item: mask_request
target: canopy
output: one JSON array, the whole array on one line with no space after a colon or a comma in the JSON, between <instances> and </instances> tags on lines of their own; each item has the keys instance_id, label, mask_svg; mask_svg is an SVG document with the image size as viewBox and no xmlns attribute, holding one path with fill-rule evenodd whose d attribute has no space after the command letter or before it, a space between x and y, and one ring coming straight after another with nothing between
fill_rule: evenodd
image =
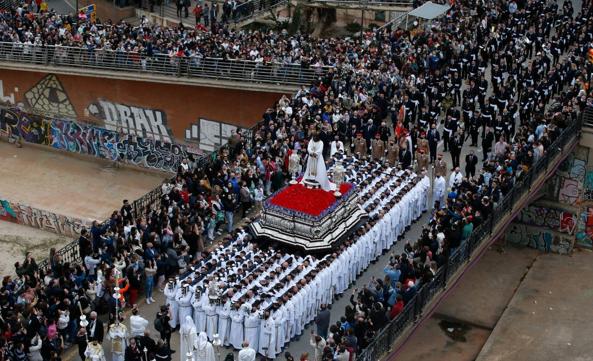
<instances>
[{"instance_id":1,"label":"canopy","mask_svg":"<svg viewBox=\"0 0 593 361\"><path fill-rule=\"evenodd\" d=\"M407 15L428 20L431 20L440 16L446 13L450 9L450 5L444 5L436 4L430 1L428 1L421 6L415 9L408 13Z\"/></svg>"}]
</instances>

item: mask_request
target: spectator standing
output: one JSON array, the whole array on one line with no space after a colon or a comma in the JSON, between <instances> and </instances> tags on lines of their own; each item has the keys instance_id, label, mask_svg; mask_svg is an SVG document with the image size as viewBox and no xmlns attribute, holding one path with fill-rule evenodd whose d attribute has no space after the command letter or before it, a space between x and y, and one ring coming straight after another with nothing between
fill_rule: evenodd
<instances>
[{"instance_id":1,"label":"spectator standing","mask_svg":"<svg viewBox=\"0 0 593 361\"><path fill-rule=\"evenodd\" d=\"M330 322L330 317L331 315L328 309L326 304L321 304L319 313L315 319L315 322L317 326L317 334L323 338L324 340L327 339Z\"/></svg>"},{"instance_id":2,"label":"spectator standing","mask_svg":"<svg viewBox=\"0 0 593 361\"><path fill-rule=\"evenodd\" d=\"M153 291L154 287L154 280L157 273L157 266L155 260L147 260L145 263L145 286L146 304L151 304L154 300L152 296Z\"/></svg>"},{"instance_id":3,"label":"spectator standing","mask_svg":"<svg viewBox=\"0 0 593 361\"><path fill-rule=\"evenodd\" d=\"M314 349L314 360L317 361L322 361L323 351L324 350L326 346L326 341L319 335L315 335L311 330L311 335L310 344Z\"/></svg>"},{"instance_id":4,"label":"spectator standing","mask_svg":"<svg viewBox=\"0 0 593 361\"><path fill-rule=\"evenodd\" d=\"M140 337L144 336L145 330L149 323L150 322L138 314L138 310L135 305L132 311L132 315L130 318L130 333L132 337Z\"/></svg>"}]
</instances>

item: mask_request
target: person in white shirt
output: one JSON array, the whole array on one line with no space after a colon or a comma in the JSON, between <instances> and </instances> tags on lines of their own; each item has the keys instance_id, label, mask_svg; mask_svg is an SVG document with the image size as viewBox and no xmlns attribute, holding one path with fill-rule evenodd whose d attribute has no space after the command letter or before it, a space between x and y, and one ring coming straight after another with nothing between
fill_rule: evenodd
<instances>
[{"instance_id":1,"label":"person in white shirt","mask_svg":"<svg viewBox=\"0 0 593 361\"><path fill-rule=\"evenodd\" d=\"M449 183L449 188L452 189L457 187L462 184L463 176L461 173L459 167L456 167L454 171L450 176Z\"/></svg>"},{"instance_id":2,"label":"person in white shirt","mask_svg":"<svg viewBox=\"0 0 593 361\"><path fill-rule=\"evenodd\" d=\"M339 152L344 153L345 153L344 145L337 135L336 135L334 140L331 142L330 149L330 156L333 157L335 153Z\"/></svg>"},{"instance_id":3,"label":"person in white shirt","mask_svg":"<svg viewBox=\"0 0 593 361\"><path fill-rule=\"evenodd\" d=\"M242 349L239 351L238 356L238 361L255 361L256 357L256 352L253 348L249 347L249 341L245 340L242 344Z\"/></svg>"},{"instance_id":4,"label":"person in white shirt","mask_svg":"<svg viewBox=\"0 0 593 361\"><path fill-rule=\"evenodd\" d=\"M445 207L446 191L446 185L444 177L440 175L435 178L433 188L433 208L435 203L438 201L439 203L439 208L442 208L441 209Z\"/></svg>"},{"instance_id":5,"label":"person in white shirt","mask_svg":"<svg viewBox=\"0 0 593 361\"><path fill-rule=\"evenodd\" d=\"M140 337L144 335L144 332L149 323L149 321L142 317L143 316L138 315L138 310L134 305L134 308L132 312L132 316L130 318L130 332L132 337Z\"/></svg>"}]
</instances>

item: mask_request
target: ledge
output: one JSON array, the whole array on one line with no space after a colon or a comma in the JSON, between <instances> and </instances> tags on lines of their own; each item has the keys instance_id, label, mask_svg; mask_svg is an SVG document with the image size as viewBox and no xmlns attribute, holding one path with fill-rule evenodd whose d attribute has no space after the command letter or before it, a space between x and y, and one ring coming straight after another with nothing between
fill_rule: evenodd
<instances>
[{"instance_id":1,"label":"ledge","mask_svg":"<svg viewBox=\"0 0 593 361\"><path fill-rule=\"evenodd\" d=\"M91 68L73 68L58 66L48 66L33 64L22 64L6 62L0 62L0 69L5 69L21 71L42 72L70 75L90 77L139 81L170 84L208 87L239 90L275 93L285 93L292 94L298 89L298 85L283 85L267 83L255 83L249 82L233 81L218 79L190 77L177 77L138 72L98 70Z\"/></svg>"}]
</instances>

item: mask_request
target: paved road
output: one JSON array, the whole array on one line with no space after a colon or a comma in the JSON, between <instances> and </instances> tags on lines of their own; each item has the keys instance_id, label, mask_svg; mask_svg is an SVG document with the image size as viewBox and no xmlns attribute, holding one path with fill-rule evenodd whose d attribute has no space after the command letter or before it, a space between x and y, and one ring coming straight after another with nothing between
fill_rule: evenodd
<instances>
[{"instance_id":1,"label":"paved road","mask_svg":"<svg viewBox=\"0 0 593 361\"><path fill-rule=\"evenodd\" d=\"M48 0L48 5L49 9L53 9L54 10L59 14L74 14L76 7L76 0Z\"/></svg>"}]
</instances>

